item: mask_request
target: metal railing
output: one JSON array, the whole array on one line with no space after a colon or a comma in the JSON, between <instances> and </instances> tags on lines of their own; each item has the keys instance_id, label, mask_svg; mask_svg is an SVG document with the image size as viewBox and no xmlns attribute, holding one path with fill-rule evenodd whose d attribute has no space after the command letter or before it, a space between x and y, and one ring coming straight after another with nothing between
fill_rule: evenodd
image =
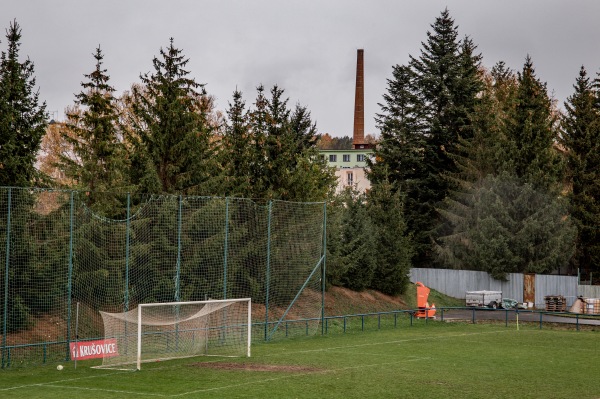
<instances>
[{"instance_id":1,"label":"metal railing","mask_svg":"<svg viewBox=\"0 0 600 399\"><path fill-rule=\"evenodd\" d=\"M542 330L545 324L560 324L572 326L578 331L585 326L600 330L600 314L583 314L567 312L551 312L539 310L519 309L496 309L477 307L437 307L435 317L416 317L417 312L425 309L385 311L381 312L372 312L314 318L309 318L284 321L280 327L278 338L287 338L293 335L298 336L298 331L303 331L302 335L310 336L311 327L316 323L324 322L323 334L331 334L338 332L343 334L356 331L377 330L386 328L411 327L417 323L425 325L431 322L449 322L454 321L474 324L485 321L495 321L508 327L513 323L531 326L536 325ZM8 366L12 365L13 353L20 350L29 351L41 350L41 365L55 361L69 361L69 359L53 357L49 356L51 346L64 346L66 341L43 342L42 343L13 345L6 347L7 353ZM252 329L264 330L266 322L256 322L251 325ZM271 328L276 325L278 321L267 322L267 328ZM259 338L260 334L252 335Z\"/></svg>"}]
</instances>

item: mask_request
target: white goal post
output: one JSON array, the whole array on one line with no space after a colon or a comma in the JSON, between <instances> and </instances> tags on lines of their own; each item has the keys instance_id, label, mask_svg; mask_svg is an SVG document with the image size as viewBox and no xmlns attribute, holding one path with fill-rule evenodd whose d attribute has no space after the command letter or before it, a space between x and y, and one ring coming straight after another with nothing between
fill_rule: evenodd
<instances>
[{"instance_id":1,"label":"white goal post","mask_svg":"<svg viewBox=\"0 0 600 399\"><path fill-rule=\"evenodd\" d=\"M135 309L121 313L100 312L103 318L105 333L105 341L115 345L116 350L104 355L101 368L141 369L141 363L205 355L211 356L250 357L251 339L251 298L179 302L151 303L141 304Z\"/></svg>"}]
</instances>

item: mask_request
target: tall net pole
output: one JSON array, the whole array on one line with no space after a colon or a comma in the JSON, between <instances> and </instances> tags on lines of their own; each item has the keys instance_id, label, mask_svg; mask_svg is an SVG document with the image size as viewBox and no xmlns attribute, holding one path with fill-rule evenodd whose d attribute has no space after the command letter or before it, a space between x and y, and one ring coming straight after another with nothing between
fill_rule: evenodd
<instances>
[{"instance_id":1,"label":"tall net pole","mask_svg":"<svg viewBox=\"0 0 600 399\"><path fill-rule=\"evenodd\" d=\"M130 206L131 200L130 195L131 194L127 193L127 198L126 221L126 230L125 267L125 276L124 299L124 305L125 311L129 310L129 257L130 253L129 249L130 241L130 225L131 221Z\"/></svg>"},{"instance_id":2,"label":"tall net pole","mask_svg":"<svg viewBox=\"0 0 600 399\"><path fill-rule=\"evenodd\" d=\"M175 301L178 302L180 301L180 285L181 263L181 249L182 243L181 245L182 213L182 199L181 194L178 198L178 205L177 228L177 257L176 266L175 289Z\"/></svg>"},{"instance_id":3,"label":"tall net pole","mask_svg":"<svg viewBox=\"0 0 600 399\"><path fill-rule=\"evenodd\" d=\"M72 292L73 260L74 229L74 194L72 191L70 194L69 209L69 255L68 276L67 301L68 305L67 328L66 335L67 339L66 348L66 353L65 360L69 360L70 356L70 334L71 330L72 306Z\"/></svg>"},{"instance_id":4,"label":"tall net pole","mask_svg":"<svg viewBox=\"0 0 600 399\"><path fill-rule=\"evenodd\" d=\"M223 262L223 299L227 299L227 282L228 260L228 250L229 228L229 198L225 198L225 228L224 226L225 233L224 243Z\"/></svg>"},{"instance_id":5,"label":"tall net pole","mask_svg":"<svg viewBox=\"0 0 600 399\"><path fill-rule=\"evenodd\" d=\"M4 289L5 287L4 298L4 309L3 332L2 362L2 368L4 368L6 364L7 350L7 344L8 310L8 299L9 277L10 249L10 244L11 236L10 238L11 222L11 200L12 188L8 188L7 209L7 216L6 239L6 248L5 271L5 282Z\"/></svg>"},{"instance_id":6,"label":"tall net pole","mask_svg":"<svg viewBox=\"0 0 600 399\"><path fill-rule=\"evenodd\" d=\"M323 238L323 255L321 281L322 292L321 315L321 334L324 335L325 333L325 299L326 277L326 258L327 248L326 229L327 221L326 202L324 202L323 207L323 226L322 230Z\"/></svg>"},{"instance_id":7,"label":"tall net pole","mask_svg":"<svg viewBox=\"0 0 600 399\"><path fill-rule=\"evenodd\" d=\"M264 333L265 341L269 340L268 339L269 309L270 280L271 252L271 227L272 205L272 201L269 201L268 210L268 217L267 240L267 251L265 283L265 322Z\"/></svg>"}]
</instances>

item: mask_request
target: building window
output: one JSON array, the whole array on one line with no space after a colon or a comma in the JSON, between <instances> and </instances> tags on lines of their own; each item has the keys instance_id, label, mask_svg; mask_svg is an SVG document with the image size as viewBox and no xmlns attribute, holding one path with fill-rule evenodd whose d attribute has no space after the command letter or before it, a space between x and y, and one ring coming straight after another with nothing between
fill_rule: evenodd
<instances>
[{"instance_id":1,"label":"building window","mask_svg":"<svg viewBox=\"0 0 600 399\"><path fill-rule=\"evenodd\" d=\"M347 184L348 186L352 186L354 184L353 181L353 172L347 172Z\"/></svg>"},{"instance_id":2,"label":"building window","mask_svg":"<svg viewBox=\"0 0 600 399\"><path fill-rule=\"evenodd\" d=\"M357 162L364 162L365 160L365 155L363 154L357 154Z\"/></svg>"},{"instance_id":3,"label":"building window","mask_svg":"<svg viewBox=\"0 0 600 399\"><path fill-rule=\"evenodd\" d=\"M350 154L343 154L343 162L350 162Z\"/></svg>"},{"instance_id":4,"label":"building window","mask_svg":"<svg viewBox=\"0 0 600 399\"><path fill-rule=\"evenodd\" d=\"M319 155L321 160L324 161L325 161L325 155L323 154L321 154Z\"/></svg>"},{"instance_id":5,"label":"building window","mask_svg":"<svg viewBox=\"0 0 600 399\"><path fill-rule=\"evenodd\" d=\"M329 157L329 162L336 162L337 160L337 155L333 154L330 154Z\"/></svg>"}]
</instances>

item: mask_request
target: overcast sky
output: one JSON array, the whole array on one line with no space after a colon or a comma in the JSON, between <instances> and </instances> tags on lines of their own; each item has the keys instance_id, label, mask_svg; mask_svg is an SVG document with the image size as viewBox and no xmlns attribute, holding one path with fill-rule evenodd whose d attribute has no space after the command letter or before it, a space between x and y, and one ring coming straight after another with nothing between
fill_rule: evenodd
<instances>
[{"instance_id":1,"label":"overcast sky","mask_svg":"<svg viewBox=\"0 0 600 399\"><path fill-rule=\"evenodd\" d=\"M153 0L0 0L0 26L4 31L15 18L22 28L21 56L33 60L41 98L54 119L63 120L65 107L72 104L84 75L94 70L93 52L99 44L105 55L104 64L118 95L139 80L140 73L152 72L152 58L174 38L174 43L190 60L188 68L197 82L206 84L206 91L216 97L217 107L225 111L236 87L241 90L248 106L254 101L258 84L264 84L268 88L276 84L285 90L291 106L297 103L307 106L321 134L327 132L335 136L352 135L356 62L356 49L364 49L365 77L365 132L378 134L374 120L394 65L407 63L409 55L418 56L431 25L446 6L458 27L460 36L470 36L483 56L483 66L490 67L502 59L511 69L520 70L527 54L531 55L538 78L547 84L550 93L562 104L573 91L572 87L582 64L593 77L600 71L600 0L411 0L188 0L157 1ZM3 33L0 48L5 51L6 41Z\"/></svg>"}]
</instances>

